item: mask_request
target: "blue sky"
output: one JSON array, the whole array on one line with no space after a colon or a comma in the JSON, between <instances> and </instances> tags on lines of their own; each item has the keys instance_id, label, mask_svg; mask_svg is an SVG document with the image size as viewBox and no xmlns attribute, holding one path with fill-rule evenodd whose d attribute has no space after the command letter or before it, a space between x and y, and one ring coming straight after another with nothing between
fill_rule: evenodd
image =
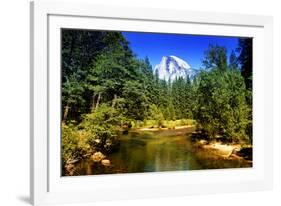
<instances>
[{"instance_id":1,"label":"blue sky","mask_svg":"<svg viewBox=\"0 0 281 206\"><path fill-rule=\"evenodd\" d=\"M191 35L169 34L151 33L129 32L122 32L125 37L130 43L131 48L138 58L143 58L147 55L153 67L160 63L162 56L174 55L186 61L192 68L199 69L202 64L201 63L204 56L204 52L208 47L209 44L215 44L227 47L228 57L231 51L236 49L238 42L239 38L235 37L209 36Z\"/></svg>"}]
</instances>

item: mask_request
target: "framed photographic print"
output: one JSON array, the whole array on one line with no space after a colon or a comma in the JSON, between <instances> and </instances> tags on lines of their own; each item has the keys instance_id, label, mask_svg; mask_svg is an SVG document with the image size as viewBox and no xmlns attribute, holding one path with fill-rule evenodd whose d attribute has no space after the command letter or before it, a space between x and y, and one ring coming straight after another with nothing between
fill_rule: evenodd
<instances>
[{"instance_id":1,"label":"framed photographic print","mask_svg":"<svg viewBox=\"0 0 281 206\"><path fill-rule=\"evenodd\" d=\"M34 204L60 203L184 195L271 189L272 185L272 24L272 18L264 16L177 11L172 10L114 7L89 4L43 1L31 2L31 182L31 199Z\"/></svg>"}]
</instances>

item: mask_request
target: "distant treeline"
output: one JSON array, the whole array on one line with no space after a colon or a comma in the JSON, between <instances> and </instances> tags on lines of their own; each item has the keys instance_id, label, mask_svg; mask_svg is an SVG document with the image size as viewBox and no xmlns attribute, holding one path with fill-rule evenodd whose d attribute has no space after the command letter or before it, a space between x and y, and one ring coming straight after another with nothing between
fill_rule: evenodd
<instances>
[{"instance_id":1,"label":"distant treeline","mask_svg":"<svg viewBox=\"0 0 281 206\"><path fill-rule=\"evenodd\" d=\"M114 131L116 127L128 126L134 121L157 120L160 128L162 120L192 119L196 120L198 127L211 138L219 135L234 140L251 140L252 134L252 38L240 38L238 46L236 51L231 51L230 59L227 61L227 51L225 47L218 45L210 45L206 50L202 70L194 79L184 78L179 78L172 82L159 79L157 74L153 75L153 70L148 58L138 59L130 48L130 44L120 32L95 31L62 29L62 121L65 128L71 124L77 129L91 132L91 140L98 139L106 140L116 136Z\"/></svg>"}]
</instances>

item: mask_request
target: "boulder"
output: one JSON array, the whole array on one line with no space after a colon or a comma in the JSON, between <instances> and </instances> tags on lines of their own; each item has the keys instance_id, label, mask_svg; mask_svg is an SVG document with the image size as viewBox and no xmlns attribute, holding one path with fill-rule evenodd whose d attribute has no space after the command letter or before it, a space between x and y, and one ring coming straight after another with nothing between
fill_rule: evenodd
<instances>
[{"instance_id":1,"label":"boulder","mask_svg":"<svg viewBox=\"0 0 281 206\"><path fill-rule=\"evenodd\" d=\"M66 175L71 176L75 175L74 174L74 172L75 168L73 164L67 164L66 166L65 164L65 169Z\"/></svg>"},{"instance_id":2,"label":"boulder","mask_svg":"<svg viewBox=\"0 0 281 206\"><path fill-rule=\"evenodd\" d=\"M205 145L209 143L207 141L202 139L202 140L199 141L200 144Z\"/></svg>"},{"instance_id":3,"label":"boulder","mask_svg":"<svg viewBox=\"0 0 281 206\"><path fill-rule=\"evenodd\" d=\"M67 171L73 170L74 169L74 165L72 164L67 164L65 167Z\"/></svg>"},{"instance_id":4,"label":"boulder","mask_svg":"<svg viewBox=\"0 0 281 206\"><path fill-rule=\"evenodd\" d=\"M95 152L91 157L91 159L95 162L99 162L103 160L103 158L104 160L106 156L104 155L100 152Z\"/></svg>"},{"instance_id":5,"label":"boulder","mask_svg":"<svg viewBox=\"0 0 281 206\"><path fill-rule=\"evenodd\" d=\"M110 160L107 159L103 159L101 162L102 165L106 166L110 166Z\"/></svg>"}]
</instances>

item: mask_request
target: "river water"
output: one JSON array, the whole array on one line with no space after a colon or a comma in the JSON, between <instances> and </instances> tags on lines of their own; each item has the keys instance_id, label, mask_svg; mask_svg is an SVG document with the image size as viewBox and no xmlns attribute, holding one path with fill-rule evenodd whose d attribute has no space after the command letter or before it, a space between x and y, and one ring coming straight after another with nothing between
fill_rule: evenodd
<instances>
[{"instance_id":1,"label":"river water","mask_svg":"<svg viewBox=\"0 0 281 206\"><path fill-rule=\"evenodd\" d=\"M194 130L194 128L185 128L181 129L177 129L154 131L133 131L126 135L120 135L120 146L118 150L111 154L107 155L107 159L111 162L111 166L104 166L99 163L94 163L90 158L81 161L75 165L75 170L74 175L84 175L105 174L128 173L154 172L167 171L175 171L190 170L207 169L230 168L252 167L251 163L247 162L243 160L233 159L228 160L215 157L211 154L199 148L195 143L191 141L191 134Z\"/></svg>"}]
</instances>

